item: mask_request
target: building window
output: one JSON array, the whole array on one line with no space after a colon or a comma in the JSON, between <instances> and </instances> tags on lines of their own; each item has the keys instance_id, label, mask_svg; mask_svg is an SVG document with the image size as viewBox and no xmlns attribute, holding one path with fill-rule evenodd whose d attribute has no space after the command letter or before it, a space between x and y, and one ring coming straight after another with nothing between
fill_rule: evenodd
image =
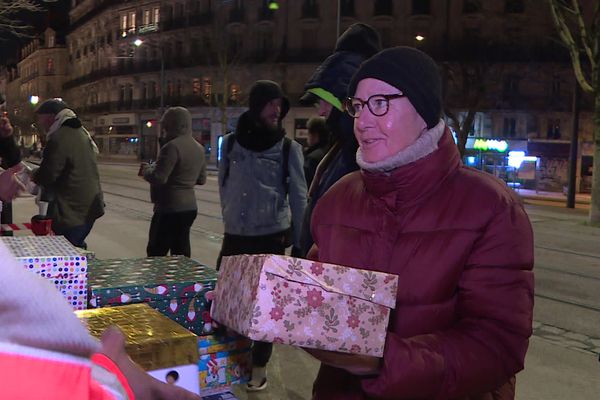
<instances>
[{"instance_id":1,"label":"building window","mask_svg":"<svg viewBox=\"0 0 600 400\"><path fill-rule=\"evenodd\" d=\"M121 17L121 30L125 33L128 27L127 20L127 15L125 14L124 13Z\"/></svg>"},{"instance_id":2,"label":"building window","mask_svg":"<svg viewBox=\"0 0 600 400\"><path fill-rule=\"evenodd\" d=\"M561 138L560 125L560 119L549 119L547 123L548 127L547 132L547 139L559 139Z\"/></svg>"},{"instance_id":3,"label":"building window","mask_svg":"<svg viewBox=\"0 0 600 400\"><path fill-rule=\"evenodd\" d=\"M54 63L52 58L48 58L47 61L47 65L46 69L47 73L51 74L54 73Z\"/></svg>"},{"instance_id":4,"label":"building window","mask_svg":"<svg viewBox=\"0 0 600 400\"><path fill-rule=\"evenodd\" d=\"M392 0L376 0L374 4L374 15L377 16L391 16L393 13L393 5Z\"/></svg>"},{"instance_id":5,"label":"building window","mask_svg":"<svg viewBox=\"0 0 600 400\"><path fill-rule=\"evenodd\" d=\"M48 37L48 40L47 47L51 48L55 46L55 36L54 34L50 34Z\"/></svg>"},{"instance_id":6,"label":"building window","mask_svg":"<svg viewBox=\"0 0 600 400\"><path fill-rule=\"evenodd\" d=\"M504 78L503 87L503 92L504 96L510 96L517 95L519 91L518 88L518 79L517 77L513 75L509 75Z\"/></svg>"},{"instance_id":7,"label":"building window","mask_svg":"<svg viewBox=\"0 0 600 400\"><path fill-rule=\"evenodd\" d=\"M516 119L514 118L504 118L503 131L503 136L506 137L510 137L512 138L516 136Z\"/></svg>"},{"instance_id":8,"label":"building window","mask_svg":"<svg viewBox=\"0 0 600 400\"><path fill-rule=\"evenodd\" d=\"M505 12L508 13L524 13L525 9L524 1L522 0L507 0L505 4Z\"/></svg>"},{"instance_id":9,"label":"building window","mask_svg":"<svg viewBox=\"0 0 600 400\"><path fill-rule=\"evenodd\" d=\"M151 83L150 81L148 92L148 97L151 98L156 98L157 90L157 86L156 82L152 81Z\"/></svg>"},{"instance_id":10,"label":"building window","mask_svg":"<svg viewBox=\"0 0 600 400\"><path fill-rule=\"evenodd\" d=\"M431 12L430 5L430 1L428 0L413 0L412 3L412 15L429 15Z\"/></svg>"},{"instance_id":11,"label":"building window","mask_svg":"<svg viewBox=\"0 0 600 400\"><path fill-rule=\"evenodd\" d=\"M230 93L229 97L230 101L236 103L239 101L240 89L239 85L235 84L231 84L230 87Z\"/></svg>"},{"instance_id":12,"label":"building window","mask_svg":"<svg viewBox=\"0 0 600 400\"><path fill-rule=\"evenodd\" d=\"M387 28L380 28L379 31L381 42L381 44L383 48L387 48L392 46L391 31L391 29L386 27Z\"/></svg>"},{"instance_id":13,"label":"building window","mask_svg":"<svg viewBox=\"0 0 600 400\"><path fill-rule=\"evenodd\" d=\"M143 25L149 25L151 22L151 10L149 9L145 9L143 12Z\"/></svg>"},{"instance_id":14,"label":"building window","mask_svg":"<svg viewBox=\"0 0 600 400\"><path fill-rule=\"evenodd\" d=\"M141 98L144 102L148 97L148 87L147 83L143 83L142 85L141 92Z\"/></svg>"},{"instance_id":15,"label":"building window","mask_svg":"<svg viewBox=\"0 0 600 400\"><path fill-rule=\"evenodd\" d=\"M316 0L304 0L302 6L302 18L308 19L309 18L318 18L319 15L318 10L318 6Z\"/></svg>"},{"instance_id":16,"label":"building window","mask_svg":"<svg viewBox=\"0 0 600 400\"><path fill-rule=\"evenodd\" d=\"M174 87L173 82L169 80L167 83L167 94L170 98L171 97L174 95Z\"/></svg>"},{"instance_id":17,"label":"building window","mask_svg":"<svg viewBox=\"0 0 600 400\"><path fill-rule=\"evenodd\" d=\"M129 12L129 21L128 28L131 30L135 31L136 25L136 15L135 11L131 11L133 12Z\"/></svg>"},{"instance_id":18,"label":"building window","mask_svg":"<svg viewBox=\"0 0 600 400\"><path fill-rule=\"evenodd\" d=\"M341 16L346 17L354 17L355 15L355 7L354 0L341 0L340 5L340 12Z\"/></svg>"},{"instance_id":19,"label":"building window","mask_svg":"<svg viewBox=\"0 0 600 400\"><path fill-rule=\"evenodd\" d=\"M305 50L309 50L313 48L317 42L317 34L316 36L317 31L314 29L308 28L304 28L301 32L301 37L302 49Z\"/></svg>"},{"instance_id":20,"label":"building window","mask_svg":"<svg viewBox=\"0 0 600 400\"><path fill-rule=\"evenodd\" d=\"M153 14L154 14L153 23L158 24L159 22L160 15L160 11L159 7L156 7L152 10L154 11Z\"/></svg>"},{"instance_id":21,"label":"building window","mask_svg":"<svg viewBox=\"0 0 600 400\"><path fill-rule=\"evenodd\" d=\"M212 86L211 79L208 77L204 77L202 80L202 93L205 98L205 99L209 100L211 96L212 92Z\"/></svg>"},{"instance_id":22,"label":"building window","mask_svg":"<svg viewBox=\"0 0 600 400\"><path fill-rule=\"evenodd\" d=\"M201 91L201 84L200 79L196 78L195 77L192 81L192 94L196 96L200 95Z\"/></svg>"},{"instance_id":23,"label":"building window","mask_svg":"<svg viewBox=\"0 0 600 400\"><path fill-rule=\"evenodd\" d=\"M464 0L463 7L463 13L465 14L480 13L482 9L480 0Z\"/></svg>"},{"instance_id":24,"label":"building window","mask_svg":"<svg viewBox=\"0 0 600 400\"><path fill-rule=\"evenodd\" d=\"M556 76L554 76L551 85L551 95L554 97L560 97L561 91L560 92L561 86L561 82L560 77Z\"/></svg>"},{"instance_id":25,"label":"building window","mask_svg":"<svg viewBox=\"0 0 600 400\"><path fill-rule=\"evenodd\" d=\"M258 31L258 41L257 46L258 56L260 60L264 60L270 55L272 47L273 35L272 31Z\"/></svg>"}]
</instances>

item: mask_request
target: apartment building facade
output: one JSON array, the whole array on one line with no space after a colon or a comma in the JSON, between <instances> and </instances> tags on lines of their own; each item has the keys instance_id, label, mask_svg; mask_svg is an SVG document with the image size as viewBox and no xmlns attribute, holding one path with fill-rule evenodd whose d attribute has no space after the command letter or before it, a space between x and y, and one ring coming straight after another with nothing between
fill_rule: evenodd
<instances>
[{"instance_id":1,"label":"apartment building facade","mask_svg":"<svg viewBox=\"0 0 600 400\"><path fill-rule=\"evenodd\" d=\"M376 28L381 36L383 46L407 45L419 47L439 62L447 82L446 107L459 116L474 108L477 112L466 152L476 166L498 174L506 167L506 150L521 150L540 157L538 179L557 191L566 179L567 157L571 126L571 102L574 80L566 52L558 44L548 7L534 0L411 0L338 1L328 0L277 0L278 10L272 10L268 0L132 0L73 0L70 15L70 30L66 38L67 69L61 94L77 111L93 134L104 156L147 159L155 157L160 114L169 105L184 105L192 111L194 136L205 145L213 162L218 156L219 137L234 128L238 116L244 111L248 88L257 79L270 79L280 82L290 97L293 107L284 124L289 136L302 140L305 133L305 122L316 110L297 106L304 83L318 65L333 49L338 32L355 22L365 22ZM584 108L580 122L580 175L583 179L592 151L592 117ZM22 79L28 75L23 59L19 64L21 95L26 97L41 89ZM505 152L499 152L492 147L474 148L475 139L506 142ZM484 83L476 102L464 88L470 83Z\"/></svg>"}]
</instances>

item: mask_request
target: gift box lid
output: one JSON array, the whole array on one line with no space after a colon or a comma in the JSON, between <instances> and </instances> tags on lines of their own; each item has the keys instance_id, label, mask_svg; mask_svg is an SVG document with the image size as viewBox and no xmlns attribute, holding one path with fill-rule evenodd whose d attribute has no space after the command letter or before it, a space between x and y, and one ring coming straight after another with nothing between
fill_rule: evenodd
<instances>
[{"instance_id":1,"label":"gift box lid","mask_svg":"<svg viewBox=\"0 0 600 400\"><path fill-rule=\"evenodd\" d=\"M72 256L85 258L85 254L79 249L71 244L64 236L30 236L14 237L9 236L5 237L0 237L0 239L9 249L14 256L18 258L33 258L59 256Z\"/></svg>"},{"instance_id":2,"label":"gift box lid","mask_svg":"<svg viewBox=\"0 0 600 400\"><path fill-rule=\"evenodd\" d=\"M317 286L329 292L362 299L390 308L395 308L398 285L398 279L397 275L374 271L354 268L332 264L319 262L281 255L261 254L223 257L223 262L244 262L256 265L261 265L263 270L267 275L271 274L292 281L312 286Z\"/></svg>"},{"instance_id":3,"label":"gift box lid","mask_svg":"<svg viewBox=\"0 0 600 400\"><path fill-rule=\"evenodd\" d=\"M174 298L189 297L194 297L213 289L217 278L217 272L213 269L194 260L183 256L157 257L130 259L91 260L88 267L89 274L88 278L89 296L92 307Z\"/></svg>"},{"instance_id":4,"label":"gift box lid","mask_svg":"<svg viewBox=\"0 0 600 400\"><path fill-rule=\"evenodd\" d=\"M144 303L114 307L75 311L76 315L83 320L91 335L99 339L108 326L116 326L122 330L126 338L126 352L132 359L146 370L153 370L183 365L196 364L199 358L197 347L197 336Z\"/></svg>"}]
</instances>

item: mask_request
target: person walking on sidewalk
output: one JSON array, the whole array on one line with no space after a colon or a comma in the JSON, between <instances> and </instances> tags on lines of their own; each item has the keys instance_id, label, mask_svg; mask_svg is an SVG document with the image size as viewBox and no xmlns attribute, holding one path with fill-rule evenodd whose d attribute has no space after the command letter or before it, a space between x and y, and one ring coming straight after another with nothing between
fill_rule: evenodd
<instances>
[{"instance_id":1,"label":"person walking on sidewalk","mask_svg":"<svg viewBox=\"0 0 600 400\"><path fill-rule=\"evenodd\" d=\"M164 256L168 254L177 255L191 256L190 229L197 215L197 205L194 188L195 185L205 185L207 176L204 147L195 140L192 135L192 120L190 112L185 107L170 107L163 115L161 121L162 134L159 155L156 164L143 164L142 174L144 179L150 183L151 199L154 204L154 212L150 227L147 249L147 256Z\"/></svg>"},{"instance_id":2,"label":"person walking on sidewalk","mask_svg":"<svg viewBox=\"0 0 600 400\"><path fill-rule=\"evenodd\" d=\"M85 241L96 220L104 214L104 204L96 158L98 153L98 148L76 114L60 99L49 99L40 104L36 111L39 125L46 133L46 143L39 168L32 171L32 181L41 186L49 203L47 216L52 219L52 229L56 235L63 235L76 247L87 248Z\"/></svg>"},{"instance_id":3,"label":"person walking on sidewalk","mask_svg":"<svg viewBox=\"0 0 600 400\"><path fill-rule=\"evenodd\" d=\"M249 94L249 109L240 116L235 132L224 136L222 158L219 168L219 187L224 225L224 237L217 264L218 269L222 256L269 253L274 254L284 254L287 246L298 247L301 221L306 205L306 183L303 170L302 145L285 137L282 121L289 109L289 103L278 84L267 80L258 80L252 87ZM253 363L252 378L246 387L248 391L262 390L267 387L266 367L272 352L272 343L254 342L252 353Z\"/></svg>"}]
</instances>

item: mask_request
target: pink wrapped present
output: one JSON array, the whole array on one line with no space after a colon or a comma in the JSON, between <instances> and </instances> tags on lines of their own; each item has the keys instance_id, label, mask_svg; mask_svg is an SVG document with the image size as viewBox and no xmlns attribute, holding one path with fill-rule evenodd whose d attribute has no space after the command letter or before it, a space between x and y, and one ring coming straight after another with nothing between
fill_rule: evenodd
<instances>
[{"instance_id":1,"label":"pink wrapped present","mask_svg":"<svg viewBox=\"0 0 600 400\"><path fill-rule=\"evenodd\" d=\"M390 311L395 305L398 281L397 276L379 272L370 271L277 255L241 255L223 258L215 292L212 315L215 320L254 340L288 344L298 346L382 357Z\"/></svg>"}]
</instances>

